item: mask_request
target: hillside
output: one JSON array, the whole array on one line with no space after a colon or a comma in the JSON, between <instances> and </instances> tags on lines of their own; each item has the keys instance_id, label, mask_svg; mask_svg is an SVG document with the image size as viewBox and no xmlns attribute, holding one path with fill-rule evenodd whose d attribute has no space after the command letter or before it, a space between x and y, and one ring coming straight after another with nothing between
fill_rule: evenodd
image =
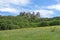
<instances>
[{"instance_id":1,"label":"hillside","mask_svg":"<svg viewBox=\"0 0 60 40\"><path fill-rule=\"evenodd\" d=\"M60 26L52 26L48 27L43 27L31 28L25 28L13 30L8 30L0 31L0 40L60 40ZM54 30L53 32L51 31Z\"/></svg>"},{"instance_id":2,"label":"hillside","mask_svg":"<svg viewBox=\"0 0 60 40\"><path fill-rule=\"evenodd\" d=\"M1 16L0 14L0 30L5 30L18 29L25 28L29 28L33 27L33 28L37 27L41 27L50 26L60 25L60 17L47 18L41 18L39 14L39 11L35 16L34 13L35 15L34 11L31 15L31 13L27 13L23 12L23 13L18 14L20 15L14 16Z\"/></svg>"}]
</instances>

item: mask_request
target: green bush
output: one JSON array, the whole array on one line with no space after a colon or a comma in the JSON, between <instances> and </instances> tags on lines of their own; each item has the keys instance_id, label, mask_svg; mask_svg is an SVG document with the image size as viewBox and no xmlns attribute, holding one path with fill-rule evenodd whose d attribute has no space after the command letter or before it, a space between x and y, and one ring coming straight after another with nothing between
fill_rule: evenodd
<instances>
[{"instance_id":1,"label":"green bush","mask_svg":"<svg viewBox=\"0 0 60 40\"><path fill-rule=\"evenodd\" d=\"M49 22L45 21L41 21L43 22L40 22L40 26L49 26Z\"/></svg>"},{"instance_id":2,"label":"green bush","mask_svg":"<svg viewBox=\"0 0 60 40\"><path fill-rule=\"evenodd\" d=\"M54 20L50 22L50 24L51 26L56 25L60 25L60 21L58 20Z\"/></svg>"},{"instance_id":3,"label":"green bush","mask_svg":"<svg viewBox=\"0 0 60 40\"><path fill-rule=\"evenodd\" d=\"M27 15L25 14L22 16L19 15L19 16L0 16L0 30L10 30L10 29L18 29L18 28L29 28L29 27L44 27L44 26L53 26L53 25L60 25L60 17L55 17L55 18L39 18L39 17L37 17L38 15L36 16L36 15L35 16L34 15L27 14ZM24 15L25 15L25 16ZM28 16L27 16L28 15ZM30 16L29 15L30 15Z\"/></svg>"}]
</instances>

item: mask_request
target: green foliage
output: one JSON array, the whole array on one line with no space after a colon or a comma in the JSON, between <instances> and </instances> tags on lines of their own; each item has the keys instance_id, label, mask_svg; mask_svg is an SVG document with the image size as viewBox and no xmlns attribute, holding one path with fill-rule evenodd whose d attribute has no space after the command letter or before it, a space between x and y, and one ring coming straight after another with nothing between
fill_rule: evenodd
<instances>
[{"instance_id":1,"label":"green foliage","mask_svg":"<svg viewBox=\"0 0 60 40\"><path fill-rule=\"evenodd\" d=\"M43 21L41 23L40 21L40 26L49 26L49 22Z\"/></svg>"},{"instance_id":2,"label":"green foliage","mask_svg":"<svg viewBox=\"0 0 60 40\"><path fill-rule=\"evenodd\" d=\"M53 25L51 26L56 25L60 25L60 20L54 20L50 22L50 25Z\"/></svg>"},{"instance_id":3,"label":"green foliage","mask_svg":"<svg viewBox=\"0 0 60 40\"><path fill-rule=\"evenodd\" d=\"M20 15L14 16L0 16L0 30L7 30L14 29L23 28L36 27L40 27L47 26L60 25L60 17L48 18L40 18L40 13L38 11L36 15L34 11L32 14L29 12L25 13L27 12L21 12Z\"/></svg>"}]
</instances>

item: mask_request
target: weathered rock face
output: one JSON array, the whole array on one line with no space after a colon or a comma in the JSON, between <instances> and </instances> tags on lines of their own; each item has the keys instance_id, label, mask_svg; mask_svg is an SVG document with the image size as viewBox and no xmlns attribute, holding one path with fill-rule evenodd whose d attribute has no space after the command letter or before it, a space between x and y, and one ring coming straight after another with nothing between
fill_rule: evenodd
<instances>
[{"instance_id":1,"label":"weathered rock face","mask_svg":"<svg viewBox=\"0 0 60 40\"><path fill-rule=\"evenodd\" d=\"M35 12L37 13L33 12L32 13L30 12L20 12L20 16L22 16L32 18L37 18L35 17L40 18L40 12Z\"/></svg>"}]
</instances>

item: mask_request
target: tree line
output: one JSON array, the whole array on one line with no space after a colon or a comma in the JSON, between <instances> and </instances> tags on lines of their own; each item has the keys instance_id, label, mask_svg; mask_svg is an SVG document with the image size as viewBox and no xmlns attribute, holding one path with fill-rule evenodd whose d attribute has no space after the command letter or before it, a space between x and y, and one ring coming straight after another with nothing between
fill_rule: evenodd
<instances>
[{"instance_id":1,"label":"tree line","mask_svg":"<svg viewBox=\"0 0 60 40\"><path fill-rule=\"evenodd\" d=\"M49 26L60 25L60 17L47 18L42 18L40 17L40 13L38 11L37 13L33 12L32 13L30 12L20 12L20 14L16 16L4 16L0 15L0 30L5 30L18 29L23 28L36 27L42 27Z\"/></svg>"}]
</instances>

